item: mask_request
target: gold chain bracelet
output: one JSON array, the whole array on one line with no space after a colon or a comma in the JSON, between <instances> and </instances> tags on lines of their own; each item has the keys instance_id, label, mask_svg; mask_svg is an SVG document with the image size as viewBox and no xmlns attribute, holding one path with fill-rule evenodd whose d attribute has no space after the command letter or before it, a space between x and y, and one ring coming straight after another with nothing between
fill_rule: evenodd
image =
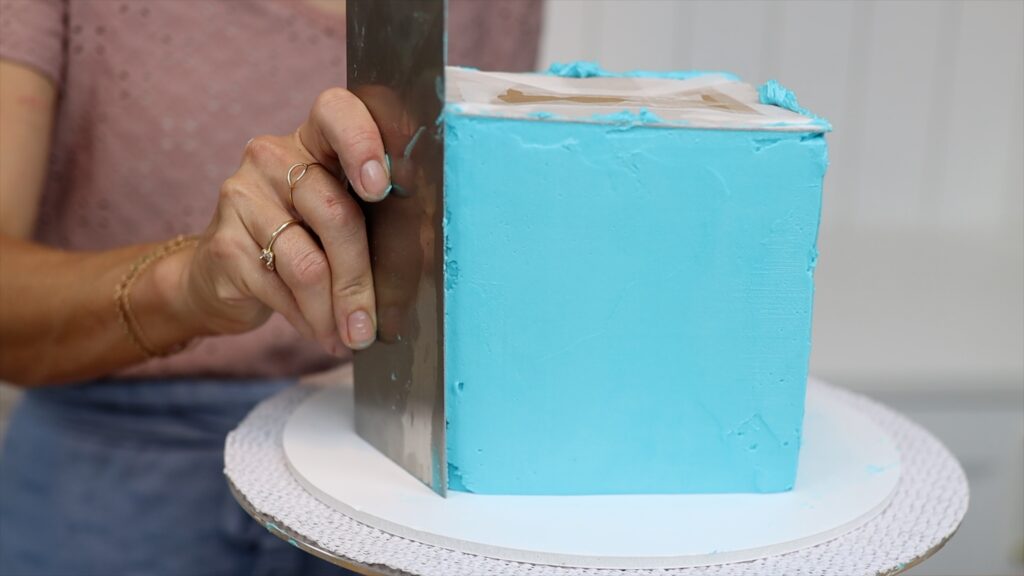
<instances>
[{"instance_id":1,"label":"gold chain bracelet","mask_svg":"<svg viewBox=\"0 0 1024 576\"><path fill-rule=\"evenodd\" d=\"M134 262L115 288L114 297L119 320L125 333L137 348L149 359L168 356L184 350L188 343L181 344L165 351L158 351L148 343L138 322L134 315L130 301L130 291L138 277L153 263L178 251L197 244L198 237L180 235L175 238L161 245Z\"/></svg>"}]
</instances>

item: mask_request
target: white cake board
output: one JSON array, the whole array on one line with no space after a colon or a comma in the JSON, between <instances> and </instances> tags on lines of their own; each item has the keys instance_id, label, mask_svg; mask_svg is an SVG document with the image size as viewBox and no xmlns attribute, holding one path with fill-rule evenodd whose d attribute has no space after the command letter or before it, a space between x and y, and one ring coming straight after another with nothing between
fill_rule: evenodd
<instances>
[{"instance_id":1,"label":"white cake board","mask_svg":"<svg viewBox=\"0 0 1024 576\"><path fill-rule=\"evenodd\" d=\"M293 412L323 388L300 386L285 391L260 404L228 438L225 454L226 474L238 500L248 512L275 533L303 549L331 561L370 574L470 575L487 574L574 576L622 576L623 570L557 565L543 561L510 561L470 550L471 543L453 539L450 547L433 545L414 538L403 537L362 522L306 489L289 468L283 447L284 430ZM746 562L730 562L691 567L648 569L642 561L629 567L628 574L656 576L739 576L798 573L842 576L898 573L930 556L952 536L966 511L968 495L966 479L958 463L933 436L898 414L866 398L813 381L810 386L812 398L820 394L867 418L889 436L901 457L899 480L888 504L874 517L868 511L860 526L846 531L838 530L833 538L812 546L807 542L792 552L765 556ZM354 466L340 461L336 475L354 473ZM664 529L674 530L688 521L678 517ZM616 517L598 520L613 526L622 521ZM870 470L884 477L887 468ZM807 448L811 449L813 440L809 433ZM706 522L713 523L716 516L712 513ZM808 420L808 432L814 424Z\"/></svg>"},{"instance_id":2,"label":"white cake board","mask_svg":"<svg viewBox=\"0 0 1024 576\"><path fill-rule=\"evenodd\" d=\"M288 419L283 436L284 452L295 479L323 502L370 526L424 543L507 560L592 568L673 568L752 560L819 544L861 525L882 511L895 489L900 475L900 455L887 433L862 414L817 387L808 393L803 445L795 488L791 492L766 494L566 496L494 496L450 491L447 499L436 494L359 437L355 431L351 387L323 389L305 400Z\"/></svg>"}]
</instances>

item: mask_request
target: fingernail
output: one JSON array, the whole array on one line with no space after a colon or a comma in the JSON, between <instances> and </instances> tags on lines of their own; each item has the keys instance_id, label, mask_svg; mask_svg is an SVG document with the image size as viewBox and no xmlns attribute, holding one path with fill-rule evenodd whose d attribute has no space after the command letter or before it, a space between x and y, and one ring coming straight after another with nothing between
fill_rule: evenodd
<instances>
[{"instance_id":1,"label":"fingernail","mask_svg":"<svg viewBox=\"0 0 1024 576\"><path fill-rule=\"evenodd\" d=\"M364 193L375 198L382 198L386 196L389 191L391 186L389 174L380 161L374 159L369 161L364 164L361 170L361 180Z\"/></svg>"},{"instance_id":2,"label":"fingernail","mask_svg":"<svg viewBox=\"0 0 1024 576\"><path fill-rule=\"evenodd\" d=\"M349 339L353 347L359 349L365 348L372 344L375 338L375 328L371 318L368 313L362 310L357 310L349 315L347 324Z\"/></svg>"}]
</instances>

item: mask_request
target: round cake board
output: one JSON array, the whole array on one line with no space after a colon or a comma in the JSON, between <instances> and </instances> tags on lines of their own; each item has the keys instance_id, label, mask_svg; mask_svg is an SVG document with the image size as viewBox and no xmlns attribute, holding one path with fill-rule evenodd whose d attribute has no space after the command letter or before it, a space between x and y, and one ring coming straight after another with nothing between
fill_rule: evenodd
<instances>
[{"instance_id":1,"label":"round cake board","mask_svg":"<svg viewBox=\"0 0 1024 576\"><path fill-rule=\"evenodd\" d=\"M887 433L864 414L820 387L809 387L802 447L796 485L791 492L768 494L634 495L596 496L499 496L449 492L447 499L436 494L360 438L354 430L352 389L348 386L322 389L306 398L290 416L283 431L283 453L295 479L320 501L376 529L426 544L504 560L586 568L678 568L755 560L821 544L865 524L886 507L900 479L900 453Z\"/></svg>"}]
</instances>

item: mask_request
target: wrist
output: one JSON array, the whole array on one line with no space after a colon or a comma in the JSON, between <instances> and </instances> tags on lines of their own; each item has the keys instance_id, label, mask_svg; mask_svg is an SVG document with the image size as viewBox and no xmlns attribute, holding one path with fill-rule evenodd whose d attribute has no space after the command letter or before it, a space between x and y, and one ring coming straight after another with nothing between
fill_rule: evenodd
<instances>
[{"instance_id":1,"label":"wrist","mask_svg":"<svg viewBox=\"0 0 1024 576\"><path fill-rule=\"evenodd\" d=\"M213 333L205 324L203 314L194 306L189 294L189 281L190 265L196 249L194 245L185 249L175 252L155 263L151 274L150 282L156 307L163 311L164 321L176 327L177 336L184 341Z\"/></svg>"},{"instance_id":2,"label":"wrist","mask_svg":"<svg viewBox=\"0 0 1024 576\"><path fill-rule=\"evenodd\" d=\"M190 311L180 280L187 271L194 245L190 245L191 239L180 237L175 240L159 246L136 261L118 289L120 293L119 310L129 335L148 357L165 356L179 352L193 339L206 333L198 321L199 316Z\"/></svg>"}]
</instances>

